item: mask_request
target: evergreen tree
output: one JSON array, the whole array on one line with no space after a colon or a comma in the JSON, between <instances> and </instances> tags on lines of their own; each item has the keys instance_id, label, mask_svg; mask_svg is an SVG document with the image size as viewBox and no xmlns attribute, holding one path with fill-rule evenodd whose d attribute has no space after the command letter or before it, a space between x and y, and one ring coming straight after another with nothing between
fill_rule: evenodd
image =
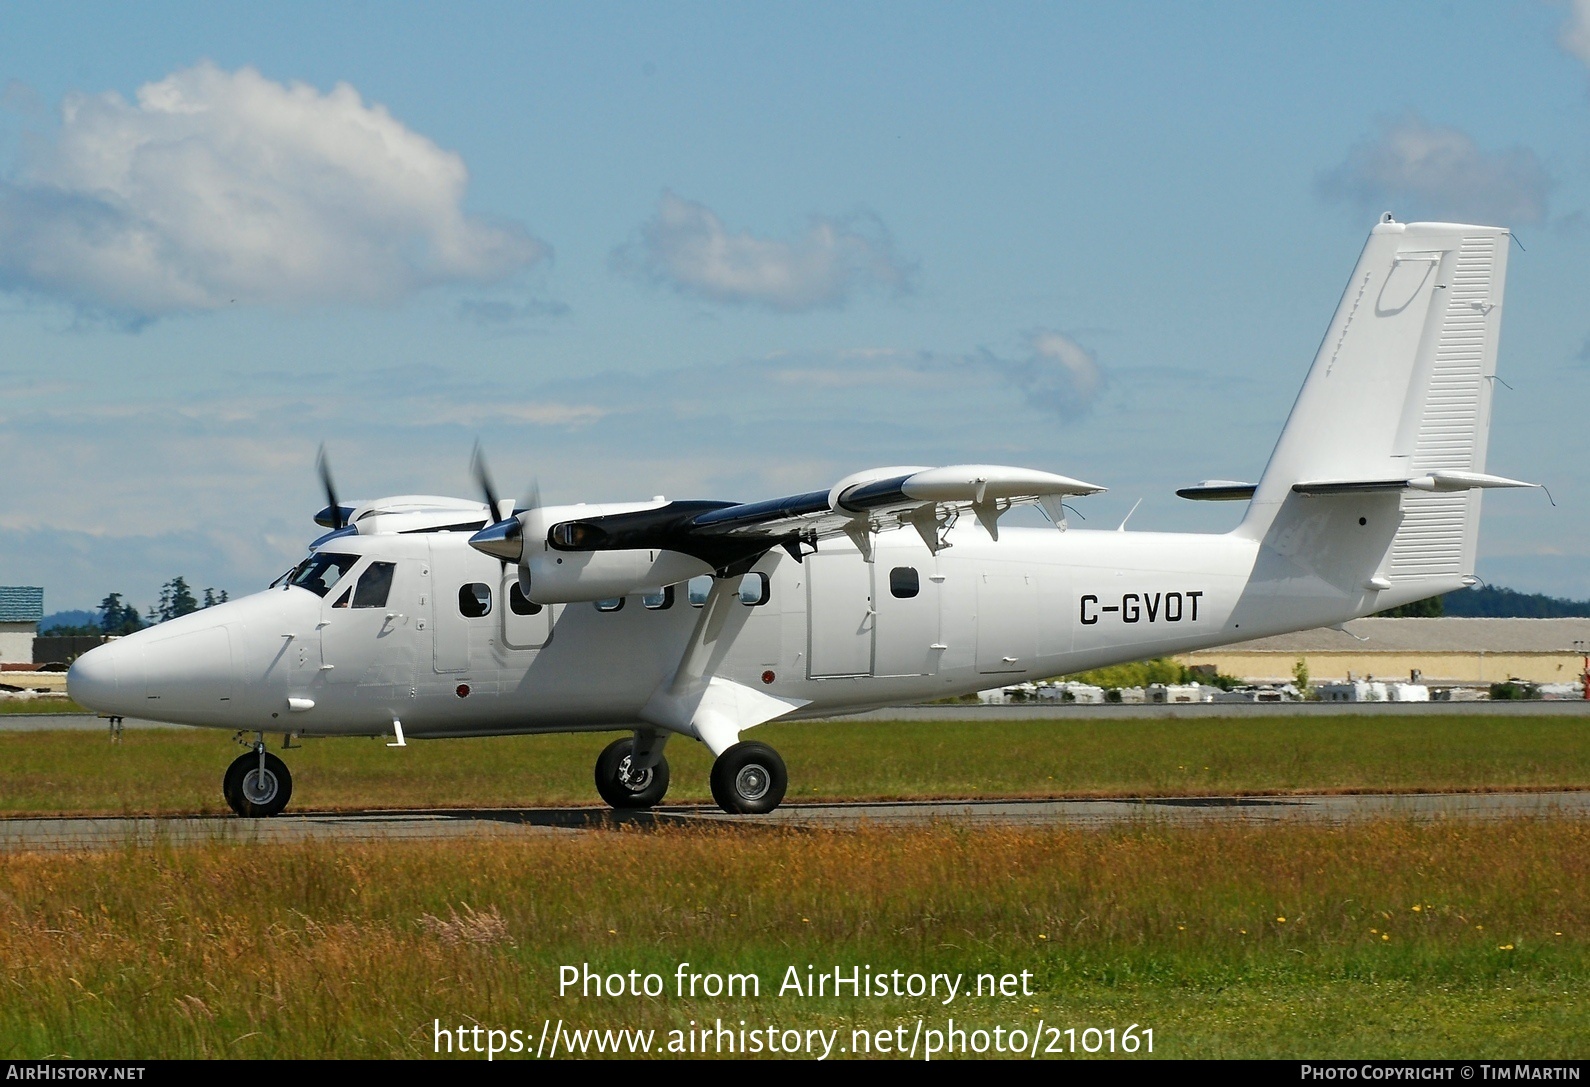
<instances>
[{"instance_id":1,"label":"evergreen tree","mask_svg":"<svg viewBox=\"0 0 1590 1087\"><path fill-rule=\"evenodd\" d=\"M1381 617L1440 617L1445 614L1444 605L1444 596L1434 596L1383 611L1375 614Z\"/></svg>"},{"instance_id":2,"label":"evergreen tree","mask_svg":"<svg viewBox=\"0 0 1590 1087\"><path fill-rule=\"evenodd\" d=\"M156 621L167 621L199 610L200 605L183 576L177 576L162 586L159 604L151 611L158 617Z\"/></svg>"},{"instance_id":3,"label":"evergreen tree","mask_svg":"<svg viewBox=\"0 0 1590 1087\"><path fill-rule=\"evenodd\" d=\"M143 628L145 624L139 615L136 607L123 603L120 593L110 593L98 606L100 631L108 635L126 635Z\"/></svg>"}]
</instances>

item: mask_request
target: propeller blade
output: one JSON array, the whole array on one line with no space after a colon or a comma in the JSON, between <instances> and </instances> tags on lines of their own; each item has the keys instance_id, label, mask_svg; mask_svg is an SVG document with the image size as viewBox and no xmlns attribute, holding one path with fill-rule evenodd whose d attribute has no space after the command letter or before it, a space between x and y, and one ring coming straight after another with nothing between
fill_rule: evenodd
<instances>
[{"instance_id":1,"label":"propeller blade","mask_svg":"<svg viewBox=\"0 0 1590 1087\"><path fill-rule=\"evenodd\" d=\"M485 459L481 443L477 440L474 447L471 466L477 485L484 494L489 510L490 520L494 523L502 519L500 501Z\"/></svg>"},{"instance_id":2,"label":"propeller blade","mask_svg":"<svg viewBox=\"0 0 1590 1087\"><path fill-rule=\"evenodd\" d=\"M521 498L517 508L521 512L528 512L541 508L541 497L538 479L533 478L528 489Z\"/></svg>"},{"instance_id":3,"label":"propeller blade","mask_svg":"<svg viewBox=\"0 0 1590 1087\"><path fill-rule=\"evenodd\" d=\"M338 500L327 456L325 444L321 443L317 456L317 467L323 487L327 497L331 523L329 527L335 530L344 528L343 512Z\"/></svg>"}]
</instances>

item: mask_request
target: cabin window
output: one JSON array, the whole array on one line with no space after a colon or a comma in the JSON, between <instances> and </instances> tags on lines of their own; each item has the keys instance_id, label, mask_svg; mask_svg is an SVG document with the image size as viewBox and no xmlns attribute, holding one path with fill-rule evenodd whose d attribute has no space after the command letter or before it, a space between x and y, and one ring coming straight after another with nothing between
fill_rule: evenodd
<instances>
[{"instance_id":1,"label":"cabin window","mask_svg":"<svg viewBox=\"0 0 1590 1087\"><path fill-rule=\"evenodd\" d=\"M896 567L891 570L889 577L890 593L897 598L911 598L917 596L920 591L920 584L918 571L911 567Z\"/></svg>"},{"instance_id":2,"label":"cabin window","mask_svg":"<svg viewBox=\"0 0 1590 1087\"><path fill-rule=\"evenodd\" d=\"M742 577L739 588L739 598L745 606L760 606L766 604L770 598L770 578L767 573L754 571Z\"/></svg>"},{"instance_id":3,"label":"cabin window","mask_svg":"<svg viewBox=\"0 0 1590 1087\"><path fill-rule=\"evenodd\" d=\"M543 606L530 600L525 596L521 586L515 581L508 590L508 597L511 612L516 615L535 615L542 611Z\"/></svg>"},{"instance_id":4,"label":"cabin window","mask_svg":"<svg viewBox=\"0 0 1590 1087\"><path fill-rule=\"evenodd\" d=\"M643 606L649 610L666 610L673 606L675 595L674 587L670 585L643 593L641 599Z\"/></svg>"},{"instance_id":5,"label":"cabin window","mask_svg":"<svg viewBox=\"0 0 1590 1087\"><path fill-rule=\"evenodd\" d=\"M349 604L352 588L345 590L332 606L333 609L347 608Z\"/></svg>"},{"instance_id":6,"label":"cabin window","mask_svg":"<svg viewBox=\"0 0 1590 1087\"><path fill-rule=\"evenodd\" d=\"M392 584L396 563L388 562L373 562L360 577L354 590L352 604L352 608L384 608L387 603ZM336 606L342 606L341 602Z\"/></svg>"},{"instance_id":7,"label":"cabin window","mask_svg":"<svg viewBox=\"0 0 1590 1087\"><path fill-rule=\"evenodd\" d=\"M458 596L460 614L467 618L484 617L490 613L492 605L492 596L490 586L480 583L470 583L461 587Z\"/></svg>"},{"instance_id":8,"label":"cabin window","mask_svg":"<svg viewBox=\"0 0 1590 1087\"><path fill-rule=\"evenodd\" d=\"M358 562L359 556L355 555L332 553L316 553L304 560L291 575L290 584L307 589L322 597L326 596L342 577Z\"/></svg>"},{"instance_id":9,"label":"cabin window","mask_svg":"<svg viewBox=\"0 0 1590 1087\"><path fill-rule=\"evenodd\" d=\"M694 607L702 607L708 598L711 590L713 579L710 575L700 575L690 579L687 583L687 594L690 605Z\"/></svg>"},{"instance_id":10,"label":"cabin window","mask_svg":"<svg viewBox=\"0 0 1590 1087\"><path fill-rule=\"evenodd\" d=\"M597 611L606 613L620 611L624 605L625 601L624 597L615 597L595 601L595 607Z\"/></svg>"}]
</instances>

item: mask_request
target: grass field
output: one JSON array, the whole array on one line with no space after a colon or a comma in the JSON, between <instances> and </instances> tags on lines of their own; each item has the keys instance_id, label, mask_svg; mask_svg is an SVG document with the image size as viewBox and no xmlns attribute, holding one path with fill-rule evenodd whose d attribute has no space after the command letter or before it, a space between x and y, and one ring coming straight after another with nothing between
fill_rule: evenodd
<instances>
[{"instance_id":1,"label":"grass field","mask_svg":"<svg viewBox=\"0 0 1590 1087\"><path fill-rule=\"evenodd\" d=\"M837 1046L851 1047L855 1030L942 1028L951 1016L964 1029L1056 1027L1153 1030L1155 1057L1583 1057L1590 1042L1590 824L1563 820L1428 824L1389 821L1344 827L1133 827L1108 831L927 829L802 833L736 828L610 832L473 842L202 847L0 857L0 1051L9 1057L421 1056L434 1052L434 1024L524 1030L533 1046L545 1019L574 1028L654 1028L659 1048L692 1021L838 1031ZM929 998L778 995L787 966L915 972L1030 974L1031 996L960 995L948 1006ZM662 997L558 996L559 966L589 963L601 972L654 972L667 982ZM673 991L678 962L698 972L756 973L760 996L678 998Z\"/></svg>"},{"instance_id":2,"label":"grass field","mask_svg":"<svg viewBox=\"0 0 1590 1087\"><path fill-rule=\"evenodd\" d=\"M82 714L90 712L68 698L50 698L10 699L0 700L0 715Z\"/></svg>"},{"instance_id":3,"label":"grass field","mask_svg":"<svg viewBox=\"0 0 1590 1087\"><path fill-rule=\"evenodd\" d=\"M776 745L790 767L790 799L1134 795L1195 795L1326 790L1438 790L1590 787L1590 727L1575 717L1375 717L983 722L827 722L763 726L750 735ZM283 754L295 779L292 810L596 803L591 768L607 734L413 742L401 750L370 739L314 740ZM0 733L0 813L221 812L221 772L240 751L227 733L198 730L130 731L115 745L99 732ZM673 780L669 802L708 801L709 754L700 744L676 739L668 748Z\"/></svg>"}]
</instances>

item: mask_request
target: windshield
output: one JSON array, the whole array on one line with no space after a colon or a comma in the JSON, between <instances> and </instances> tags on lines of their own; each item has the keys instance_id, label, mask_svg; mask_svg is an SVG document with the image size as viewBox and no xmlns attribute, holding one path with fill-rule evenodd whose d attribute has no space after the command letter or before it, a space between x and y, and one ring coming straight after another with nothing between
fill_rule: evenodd
<instances>
[{"instance_id":1,"label":"windshield","mask_svg":"<svg viewBox=\"0 0 1590 1087\"><path fill-rule=\"evenodd\" d=\"M359 557L354 555L321 552L311 555L295 568L288 580L289 584L304 588L324 597L357 562Z\"/></svg>"}]
</instances>

